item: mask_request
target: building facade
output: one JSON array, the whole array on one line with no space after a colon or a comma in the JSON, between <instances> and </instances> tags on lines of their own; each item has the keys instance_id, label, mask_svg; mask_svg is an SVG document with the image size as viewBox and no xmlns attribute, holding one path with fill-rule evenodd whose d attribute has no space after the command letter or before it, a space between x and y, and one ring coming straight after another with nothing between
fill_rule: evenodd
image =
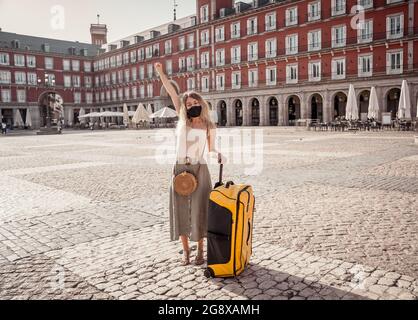
<instances>
[{"instance_id":1,"label":"building facade","mask_svg":"<svg viewBox=\"0 0 418 320\"><path fill-rule=\"evenodd\" d=\"M344 115L349 85L355 85L361 115L366 115L371 86L376 86L381 112L396 115L402 80L407 79L410 86L413 118L417 116L418 87L418 3L414 0L300 0L293 1L255 0L251 4L229 0L197 0L195 15L107 44L101 47L83 45L83 55L73 56L63 52L52 55L56 82L52 91L61 95L64 102L64 118L66 123L72 125L77 122L77 115L82 106L87 111L122 111L122 103L127 103L130 110L135 110L138 103L151 104L155 110L172 105L154 70L154 62L161 62L180 93L192 89L200 92L217 112L219 126L260 126L293 125L311 118L327 122ZM12 109L30 107L36 113L46 89L42 83L35 86L28 56L35 56L38 78L49 72L51 54L42 51L38 56L30 49L22 54L22 49L0 47L0 85L2 92L1 110L9 120ZM93 29L98 34L102 44L106 39L102 32L106 27L98 28ZM22 72L31 78L31 84L23 82ZM22 66L22 59L19 55L24 55L26 65ZM42 126L42 111L38 122Z\"/></svg>"}]
</instances>

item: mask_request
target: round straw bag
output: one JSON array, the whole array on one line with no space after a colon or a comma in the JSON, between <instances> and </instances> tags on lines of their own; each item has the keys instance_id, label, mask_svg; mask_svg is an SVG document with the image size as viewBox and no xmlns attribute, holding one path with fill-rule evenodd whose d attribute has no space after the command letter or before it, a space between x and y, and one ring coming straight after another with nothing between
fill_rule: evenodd
<instances>
[{"instance_id":1,"label":"round straw bag","mask_svg":"<svg viewBox=\"0 0 418 320\"><path fill-rule=\"evenodd\" d=\"M195 192L197 188L198 183L197 179L192 173L185 171L175 176L174 181L174 188L175 192L182 196L189 196Z\"/></svg>"}]
</instances>

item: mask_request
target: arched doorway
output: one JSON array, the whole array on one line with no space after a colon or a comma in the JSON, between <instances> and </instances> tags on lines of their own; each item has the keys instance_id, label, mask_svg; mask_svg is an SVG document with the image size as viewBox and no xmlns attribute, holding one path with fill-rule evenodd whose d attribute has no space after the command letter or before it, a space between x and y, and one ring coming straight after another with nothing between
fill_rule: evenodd
<instances>
[{"instance_id":1,"label":"arched doorway","mask_svg":"<svg viewBox=\"0 0 418 320\"><path fill-rule=\"evenodd\" d=\"M346 114L346 110L347 98L346 94L342 92L339 92L335 95L334 100L334 119L339 118L345 118Z\"/></svg>"},{"instance_id":2,"label":"arched doorway","mask_svg":"<svg viewBox=\"0 0 418 320\"><path fill-rule=\"evenodd\" d=\"M221 100L218 104L218 125L223 127L227 125L227 105L225 101L223 100Z\"/></svg>"},{"instance_id":3,"label":"arched doorway","mask_svg":"<svg viewBox=\"0 0 418 320\"><path fill-rule=\"evenodd\" d=\"M44 92L39 98L38 102L39 106L40 118L40 127L48 127L56 126L58 122L62 120L64 116L63 101L61 96L55 92ZM74 121L78 123L79 122L78 118L80 109L76 109L74 112Z\"/></svg>"},{"instance_id":4,"label":"arched doorway","mask_svg":"<svg viewBox=\"0 0 418 320\"><path fill-rule=\"evenodd\" d=\"M243 124L243 110L242 101L238 99L234 102L236 126L242 126Z\"/></svg>"},{"instance_id":5,"label":"arched doorway","mask_svg":"<svg viewBox=\"0 0 418 320\"><path fill-rule=\"evenodd\" d=\"M269 100L269 122L270 126L278 126L278 102L276 98L274 97Z\"/></svg>"},{"instance_id":6,"label":"arched doorway","mask_svg":"<svg viewBox=\"0 0 418 320\"><path fill-rule=\"evenodd\" d=\"M311 101L311 118L312 120L316 120L320 122L323 122L323 100L321 95L319 94L314 94L311 98L310 103Z\"/></svg>"},{"instance_id":7,"label":"arched doorway","mask_svg":"<svg viewBox=\"0 0 418 320\"><path fill-rule=\"evenodd\" d=\"M368 110L369 106L370 92L369 90L365 90L361 92L359 96L359 105L360 119L363 121L367 120Z\"/></svg>"},{"instance_id":8,"label":"arched doorway","mask_svg":"<svg viewBox=\"0 0 418 320\"><path fill-rule=\"evenodd\" d=\"M288 117L289 125L291 126L295 126L298 119L299 120L301 116L300 104L300 100L298 96L290 96L288 100Z\"/></svg>"},{"instance_id":9,"label":"arched doorway","mask_svg":"<svg viewBox=\"0 0 418 320\"><path fill-rule=\"evenodd\" d=\"M260 124L260 107L259 100L255 98L251 100L251 125L254 126L259 126Z\"/></svg>"},{"instance_id":10,"label":"arched doorway","mask_svg":"<svg viewBox=\"0 0 418 320\"><path fill-rule=\"evenodd\" d=\"M387 105L386 112L390 112L392 116L392 119L395 119L398 111L399 106L399 102L401 91L401 90L397 88L394 88L390 90L387 95Z\"/></svg>"}]
</instances>

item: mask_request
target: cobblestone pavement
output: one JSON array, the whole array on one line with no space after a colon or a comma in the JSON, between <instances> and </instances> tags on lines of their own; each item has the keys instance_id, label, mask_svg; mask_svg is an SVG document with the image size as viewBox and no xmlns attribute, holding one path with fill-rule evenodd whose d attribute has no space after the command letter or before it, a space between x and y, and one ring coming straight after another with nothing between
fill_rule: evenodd
<instances>
[{"instance_id":1,"label":"cobblestone pavement","mask_svg":"<svg viewBox=\"0 0 418 320\"><path fill-rule=\"evenodd\" d=\"M372 133L342 133L308 132L296 129L268 128L262 130L264 141L251 143L239 154L250 160L263 153L262 170L258 175L246 175L245 165L229 164L225 166L225 178L240 183L252 184L255 190L257 210L255 214L254 254L250 266L239 279L205 279L202 267L180 267L181 247L179 243L169 241L168 218L168 191L171 168L170 149L167 154L160 152L161 146L174 146L173 131L168 131L169 140L162 141L167 131L70 132L60 136L22 136L0 137L0 299L279 299L418 299L418 149L412 134L394 132ZM217 165L210 164L213 183L217 176ZM255 151L249 146L262 147L263 152ZM235 156L229 150L225 153L230 160ZM241 132L235 129L232 136L238 137ZM223 139L230 133L222 128Z\"/></svg>"}]
</instances>

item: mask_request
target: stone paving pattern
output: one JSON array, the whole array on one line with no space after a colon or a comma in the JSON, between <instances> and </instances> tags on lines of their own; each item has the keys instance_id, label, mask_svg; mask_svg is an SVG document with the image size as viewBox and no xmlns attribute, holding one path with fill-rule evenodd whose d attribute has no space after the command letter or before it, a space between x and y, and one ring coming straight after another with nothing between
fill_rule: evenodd
<instances>
[{"instance_id":1,"label":"stone paving pattern","mask_svg":"<svg viewBox=\"0 0 418 320\"><path fill-rule=\"evenodd\" d=\"M164 131L67 132L61 136L24 136L0 137L0 184L2 188L0 199L0 299L200 299L253 300L356 299L418 299L418 149L412 134L392 132L370 133L343 133L309 132L296 129L264 128L263 171L256 176L246 175L243 165L231 164L225 166L225 178L240 183L253 184L256 196L256 204L253 257L250 266L239 279L205 279L202 267L180 266L181 244L169 241L168 216L168 188L172 167L169 156L165 164L155 163L156 148L162 144L156 137L164 136ZM215 183L218 173L216 164L209 167ZM170 147L174 146L173 132L169 131L170 140L164 142ZM246 158L252 156L252 148L242 151ZM229 131L222 129L218 132L225 137ZM226 155L230 160L234 156L226 150Z\"/></svg>"}]
</instances>

